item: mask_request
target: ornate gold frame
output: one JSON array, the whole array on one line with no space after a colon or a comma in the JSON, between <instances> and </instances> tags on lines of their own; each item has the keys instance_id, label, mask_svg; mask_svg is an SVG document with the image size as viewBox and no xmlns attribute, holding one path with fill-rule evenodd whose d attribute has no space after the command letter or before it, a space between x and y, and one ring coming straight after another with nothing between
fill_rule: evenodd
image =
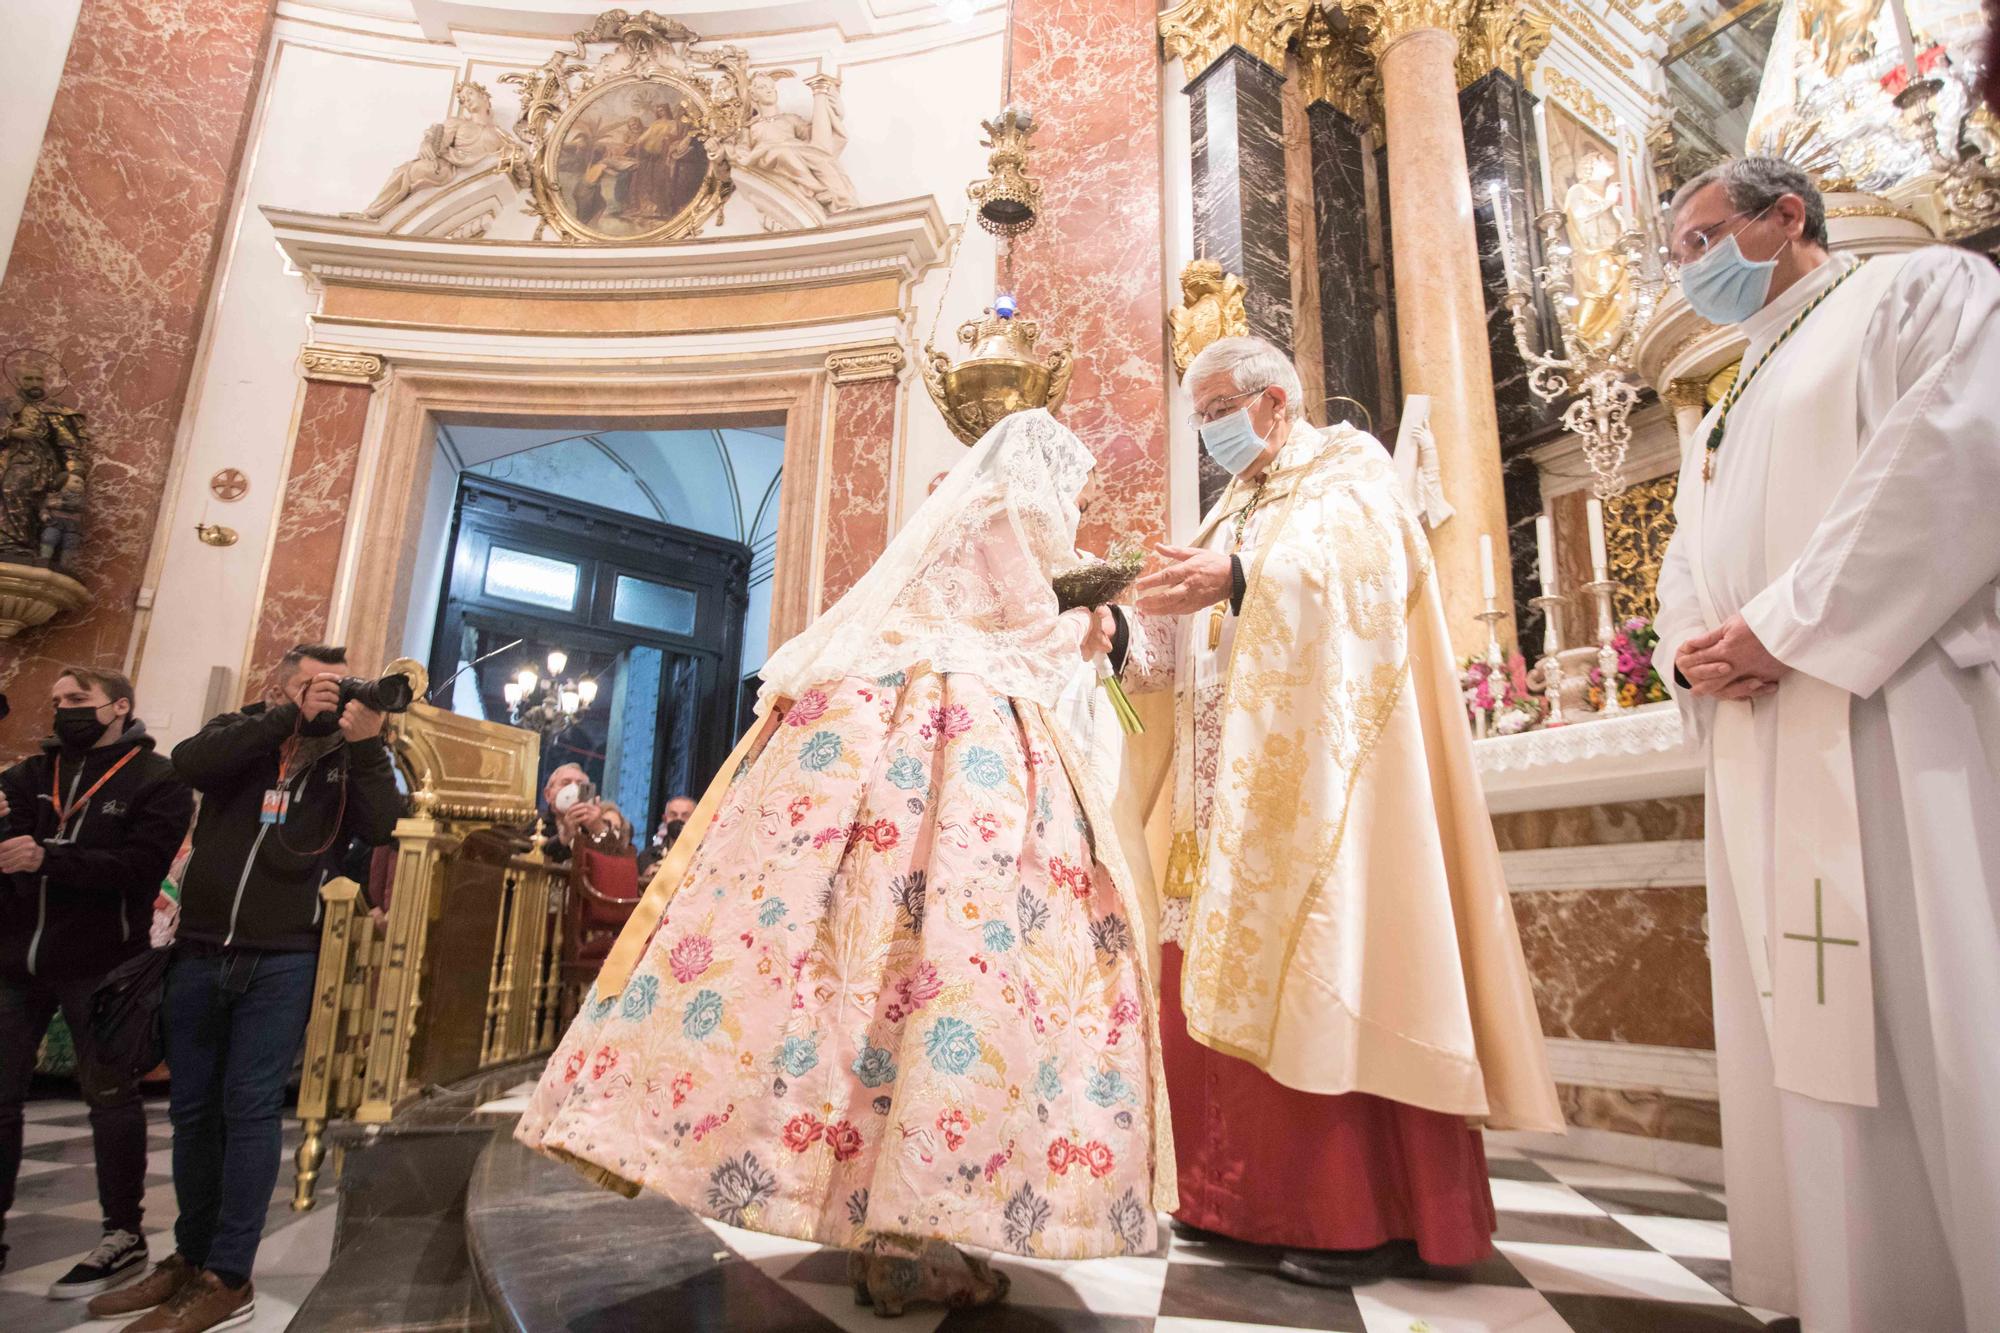
<instances>
[{"instance_id":1,"label":"ornate gold frame","mask_svg":"<svg viewBox=\"0 0 2000 1333\"><path fill-rule=\"evenodd\" d=\"M733 192L727 161L714 150L717 142L712 106L706 92L691 81L656 66L639 74L611 79L581 91L543 136L531 176L536 208L545 220L567 238L603 244L644 245L676 240L697 231ZM698 137L710 165L703 183L693 200L653 231L627 236L612 236L579 221L562 193L557 175L558 158L571 128L586 109L609 94L636 83L656 83L672 88L701 113L692 119L699 127Z\"/></svg>"}]
</instances>

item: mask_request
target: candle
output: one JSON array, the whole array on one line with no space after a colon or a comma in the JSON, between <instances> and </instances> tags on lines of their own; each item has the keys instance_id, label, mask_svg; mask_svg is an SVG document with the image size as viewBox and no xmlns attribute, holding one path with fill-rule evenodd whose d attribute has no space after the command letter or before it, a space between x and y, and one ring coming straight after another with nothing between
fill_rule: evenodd
<instances>
[{"instance_id":1,"label":"candle","mask_svg":"<svg viewBox=\"0 0 2000 1333\"><path fill-rule=\"evenodd\" d=\"M1910 83L1914 84L1920 76L1914 40L1905 0L1890 0L1890 7L1902 57Z\"/></svg>"},{"instance_id":2,"label":"candle","mask_svg":"<svg viewBox=\"0 0 2000 1333\"><path fill-rule=\"evenodd\" d=\"M1479 556L1483 598L1489 605L1497 601L1494 558L1494 546L1491 534L1481 534L1479 540Z\"/></svg>"},{"instance_id":3,"label":"candle","mask_svg":"<svg viewBox=\"0 0 2000 1333\"><path fill-rule=\"evenodd\" d=\"M1536 529L1541 592L1544 597L1555 597L1557 583L1555 547L1552 520L1548 514L1542 514L1536 518Z\"/></svg>"},{"instance_id":4,"label":"candle","mask_svg":"<svg viewBox=\"0 0 2000 1333\"><path fill-rule=\"evenodd\" d=\"M1608 567L1602 503L1593 496L1587 502L1587 515L1594 580L1601 582L1608 580Z\"/></svg>"},{"instance_id":5,"label":"candle","mask_svg":"<svg viewBox=\"0 0 2000 1333\"><path fill-rule=\"evenodd\" d=\"M1518 288L1505 188L1502 182L1494 181L1489 187L1506 285L1510 292Z\"/></svg>"}]
</instances>

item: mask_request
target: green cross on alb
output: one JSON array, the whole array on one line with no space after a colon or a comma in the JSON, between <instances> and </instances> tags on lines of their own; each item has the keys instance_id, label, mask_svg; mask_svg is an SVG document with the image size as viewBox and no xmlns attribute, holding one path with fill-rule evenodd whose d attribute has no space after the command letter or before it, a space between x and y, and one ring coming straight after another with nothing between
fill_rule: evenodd
<instances>
[{"instance_id":1,"label":"green cross on alb","mask_svg":"<svg viewBox=\"0 0 2000 1333\"><path fill-rule=\"evenodd\" d=\"M1823 1006L1825 1002L1825 947L1830 944L1859 947L1860 941L1852 939L1829 937L1824 934L1823 913L1823 881L1815 878L1815 932L1810 935L1789 932L1783 933L1786 939L1812 943L1816 945L1818 1003Z\"/></svg>"}]
</instances>

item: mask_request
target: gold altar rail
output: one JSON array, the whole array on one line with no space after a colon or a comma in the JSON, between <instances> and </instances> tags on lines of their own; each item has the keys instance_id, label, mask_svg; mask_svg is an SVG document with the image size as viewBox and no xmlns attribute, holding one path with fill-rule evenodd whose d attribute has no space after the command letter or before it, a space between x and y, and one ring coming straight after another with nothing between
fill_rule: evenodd
<instances>
[{"instance_id":1,"label":"gold altar rail","mask_svg":"<svg viewBox=\"0 0 2000 1333\"><path fill-rule=\"evenodd\" d=\"M552 1049L566 1019L560 974L561 909L568 886L568 868L545 863L522 832L532 826L540 737L532 732L455 715L421 703L393 721L385 736L412 792L411 813L397 823L395 871L386 921L371 912L355 881L337 878L324 885L322 939L297 1109L305 1133L296 1157L294 1209L309 1210L326 1151L324 1133L332 1120L385 1123L418 1092ZM391 666L421 679L421 669L401 662Z\"/></svg>"}]
</instances>

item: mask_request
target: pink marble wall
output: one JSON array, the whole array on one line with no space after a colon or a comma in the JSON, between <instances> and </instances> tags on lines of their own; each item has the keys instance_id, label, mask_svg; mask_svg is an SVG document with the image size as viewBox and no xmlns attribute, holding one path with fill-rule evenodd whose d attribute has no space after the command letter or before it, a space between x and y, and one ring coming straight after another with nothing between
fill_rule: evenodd
<instances>
[{"instance_id":1,"label":"pink marble wall","mask_svg":"<svg viewBox=\"0 0 2000 1333\"><path fill-rule=\"evenodd\" d=\"M1105 473L1106 493L1085 523L1081 542L1101 551L1111 537L1130 538L1164 533L1168 474L1163 370L1166 354L1162 293L1162 202L1157 4L1150 0L1017 0L1014 12L1014 99L1032 109L1037 121L1030 169L1044 187L1039 226L1016 244L1015 285L1022 309L1077 346L1077 363L1062 420L1095 452Z\"/></svg>"},{"instance_id":2,"label":"pink marble wall","mask_svg":"<svg viewBox=\"0 0 2000 1333\"><path fill-rule=\"evenodd\" d=\"M308 380L275 530L276 535L262 593L246 694L255 694L283 653L298 643L323 641L331 610L334 584L372 390L368 385Z\"/></svg>"},{"instance_id":3,"label":"pink marble wall","mask_svg":"<svg viewBox=\"0 0 2000 1333\"><path fill-rule=\"evenodd\" d=\"M889 500L896 411L897 381L892 377L836 385L829 448L828 526L820 606L823 610L851 588L887 545L890 528Z\"/></svg>"},{"instance_id":4,"label":"pink marble wall","mask_svg":"<svg viewBox=\"0 0 2000 1333\"><path fill-rule=\"evenodd\" d=\"M23 634L0 649L0 687L15 698L14 716L0 725L0 760L25 751L46 729L45 693L63 663L124 664L135 610L273 16L272 0L88 0L83 4L0 295L0 347L37 346L59 355L70 381L61 396L88 412L95 445L81 578L96 596L94 606Z\"/></svg>"}]
</instances>

